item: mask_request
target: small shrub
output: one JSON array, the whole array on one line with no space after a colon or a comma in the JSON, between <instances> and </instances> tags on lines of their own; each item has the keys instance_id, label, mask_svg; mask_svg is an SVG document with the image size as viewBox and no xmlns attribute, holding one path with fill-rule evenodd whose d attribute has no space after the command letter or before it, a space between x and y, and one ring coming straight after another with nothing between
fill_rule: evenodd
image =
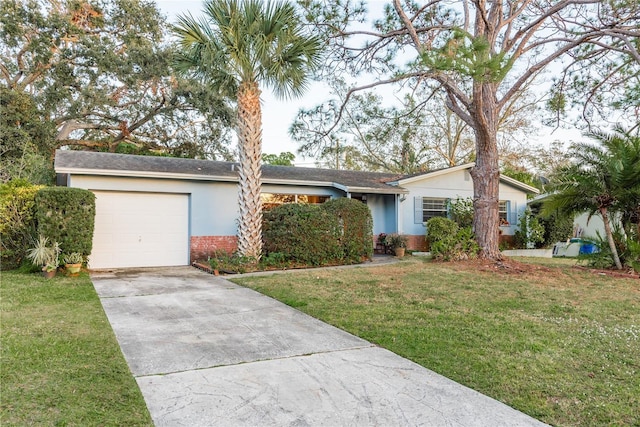
<instances>
[{"instance_id":1,"label":"small shrub","mask_svg":"<svg viewBox=\"0 0 640 427\"><path fill-rule=\"evenodd\" d=\"M640 273L640 243L634 239L627 236L620 226L614 225L612 232L614 241L621 263L626 267ZM595 238L584 239L594 241L600 250L591 254L583 254L579 255L578 259L588 264L588 266L599 269L606 269L613 268L615 264L608 240L598 232Z\"/></svg>"},{"instance_id":2,"label":"small shrub","mask_svg":"<svg viewBox=\"0 0 640 427\"><path fill-rule=\"evenodd\" d=\"M95 217L95 197L92 192L78 188L60 187L48 187L38 191L35 198L38 233L58 242L65 253L78 252L87 257L91 252Z\"/></svg>"},{"instance_id":3,"label":"small shrub","mask_svg":"<svg viewBox=\"0 0 640 427\"><path fill-rule=\"evenodd\" d=\"M427 229L426 236L429 242L434 242L443 240L457 233L460 227L452 220L447 218L441 217L435 217L428 220L426 224Z\"/></svg>"},{"instance_id":4,"label":"small shrub","mask_svg":"<svg viewBox=\"0 0 640 427\"><path fill-rule=\"evenodd\" d=\"M259 263L265 267L276 268L287 268L290 264L288 257L285 253L277 252L272 252L262 257Z\"/></svg>"},{"instance_id":5,"label":"small shrub","mask_svg":"<svg viewBox=\"0 0 640 427\"><path fill-rule=\"evenodd\" d=\"M479 248L470 227L461 228L453 221L449 219L441 217L435 217L427 221L427 238L430 243L430 249L432 256L436 259L446 261L455 261L476 258Z\"/></svg>"},{"instance_id":6,"label":"small shrub","mask_svg":"<svg viewBox=\"0 0 640 427\"><path fill-rule=\"evenodd\" d=\"M209 257L208 262L212 270L218 270L243 274L244 273L257 270L258 263L256 259L252 257L243 256L238 253L229 254L223 250L219 250Z\"/></svg>"}]
</instances>

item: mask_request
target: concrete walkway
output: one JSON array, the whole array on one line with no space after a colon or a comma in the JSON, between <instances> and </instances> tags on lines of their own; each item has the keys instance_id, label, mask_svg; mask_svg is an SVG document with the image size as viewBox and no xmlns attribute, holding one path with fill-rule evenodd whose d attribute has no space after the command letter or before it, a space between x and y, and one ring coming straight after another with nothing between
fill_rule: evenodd
<instances>
[{"instance_id":1,"label":"concrete walkway","mask_svg":"<svg viewBox=\"0 0 640 427\"><path fill-rule=\"evenodd\" d=\"M93 273L91 277L130 368L138 383L156 426L493 426L540 426L544 424L509 407L359 338L317 320L261 294L189 267Z\"/></svg>"}]
</instances>

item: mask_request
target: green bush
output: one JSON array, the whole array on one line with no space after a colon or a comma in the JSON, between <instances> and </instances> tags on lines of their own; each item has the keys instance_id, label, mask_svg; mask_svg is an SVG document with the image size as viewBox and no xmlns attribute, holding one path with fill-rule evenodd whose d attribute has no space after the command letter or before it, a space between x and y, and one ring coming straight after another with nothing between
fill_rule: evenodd
<instances>
[{"instance_id":1,"label":"green bush","mask_svg":"<svg viewBox=\"0 0 640 427\"><path fill-rule=\"evenodd\" d=\"M371 212L367 205L357 200L346 198L339 198L327 202L320 206L322 209L339 220L342 232L340 240L344 253L343 261L347 263L354 263L361 262L363 257L371 258L373 254L373 222Z\"/></svg>"},{"instance_id":2,"label":"green bush","mask_svg":"<svg viewBox=\"0 0 640 427\"><path fill-rule=\"evenodd\" d=\"M37 236L35 218L35 195L43 186L32 185L24 180L12 180L5 184L0 184L0 269L7 270L19 267L25 258L27 251L33 244Z\"/></svg>"},{"instance_id":3,"label":"green bush","mask_svg":"<svg viewBox=\"0 0 640 427\"><path fill-rule=\"evenodd\" d=\"M36 210L37 230L39 234L59 243L60 247L65 254L77 252L87 257L91 252L95 218L95 197L93 193L87 190L65 187L47 187L38 191L35 198Z\"/></svg>"},{"instance_id":4,"label":"green bush","mask_svg":"<svg viewBox=\"0 0 640 427\"><path fill-rule=\"evenodd\" d=\"M426 237L430 243L446 239L446 238L456 234L460 228L457 223L450 219L443 217L435 217L428 220L426 224Z\"/></svg>"},{"instance_id":5,"label":"green bush","mask_svg":"<svg viewBox=\"0 0 640 427\"><path fill-rule=\"evenodd\" d=\"M545 230L543 225L539 222L538 218L532 215L530 208L527 207L520 217L518 224L518 228L515 233L514 238L517 247L525 249L534 247L544 241L544 236Z\"/></svg>"},{"instance_id":6,"label":"green bush","mask_svg":"<svg viewBox=\"0 0 640 427\"><path fill-rule=\"evenodd\" d=\"M572 236L573 232L573 218L569 216L561 216L557 214L554 214L544 217L537 218L544 229L544 235L543 246L548 247L552 247L558 242L564 242Z\"/></svg>"},{"instance_id":7,"label":"green bush","mask_svg":"<svg viewBox=\"0 0 640 427\"><path fill-rule=\"evenodd\" d=\"M612 228L613 239L621 262L625 267L640 273L640 242L633 238L628 237L622 228L616 223ZM606 269L613 268L615 264L613 257L607 238L596 231L596 237L585 237L582 239L593 241L599 248L598 252L591 254L582 254L577 258L581 261L585 262L591 267L599 269Z\"/></svg>"},{"instance_id":8,"label":"green bush","mask_svg":"<svg viewBox=\"0 0 640 427\"><path fill-rule=\"evenodd\" d=\"M330 214L319 206L300 204L285 204L263 212L263 238L265 257L272 253L284 253L290 261L312 265L320 265L340 262L343 257L344 250L341 244L342 230L341 225L337 217Z\"/></svg>"},{"instance_id":9,"label":"green bush","mask_svg":"<svg viewBox=\"0 0 640 427\"><path fill-rule=\"evenodd\" d=\"M452 220L442 217L435 217L426 222L427 232L427 238L430 243L430 249L432 256L436 259L446 261L455 261L476 258L479 248L470 227L461 228Z\"/></svg>"},{"instance_id":10,"label":"green bush","mask_svg":"<svg viewBox=\"0 0 640 427\"><path fill-rule=\"evenodd\" d=\"M460 228L472 227L473 223L474 210L472 198L468 197L464 199L459 197L454 200L449 200L448 204L448 208L449 214L452 220L457 223Z\"/></svg>"}]
</instances>

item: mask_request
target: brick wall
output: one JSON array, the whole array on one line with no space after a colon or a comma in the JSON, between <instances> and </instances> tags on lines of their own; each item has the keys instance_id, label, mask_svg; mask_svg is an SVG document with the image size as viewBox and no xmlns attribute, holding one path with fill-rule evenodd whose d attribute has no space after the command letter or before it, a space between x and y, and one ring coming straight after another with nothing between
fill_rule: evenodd
<instances>
[{"instance_id":1,"label":"brick wall","mask_svg":"<svg viewBox=\"0 0 640 427\"><path fill-rule=\"evenodd\" d=\"M229 253L231 253L237 250L237 236L192 236L190 240L190 256L191 262L200 259L205 260L217 250L223 250Z\"/></svg>"},{"instance_id":2,"label":"brick wall","mask_svg":"<svg viewBox=\"0 0 640 427\"><path fill-rule=\"evenodd\" d=\"M418 251L427 251L427 245L425 235L408 235L407 249Z\"/></svg>"},{"instance_id":3,"label":"brick wall","mask_svg":"<svg viewBox=\"0 0 640 427\"><path fill-rule=\"evenodd\" d=\"M427 247L426 240L424 235L407 235L407 249L417 251L426 251ZM378 242L379 235L374 235L374 248L376 248L377 240Z\"/></svg>"}]
</instances>

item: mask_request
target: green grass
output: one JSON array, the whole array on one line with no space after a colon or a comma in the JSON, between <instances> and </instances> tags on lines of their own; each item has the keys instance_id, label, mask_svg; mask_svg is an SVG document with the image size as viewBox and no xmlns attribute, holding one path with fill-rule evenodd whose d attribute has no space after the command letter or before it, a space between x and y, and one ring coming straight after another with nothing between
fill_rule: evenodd
<instances>
[{"instance_id":1,"label":"green grass","mask_svg":"<svg viewBox=\"0 0 640 427\"><path fill-rule=\"evenodd\" d=\"M48 425L83 426L128 426L153 425L139 389L127 366L99 300L87 275L68 279L60 274L49 281L36 274L25 274L14 272L1 272L1 319L0 426Z\"/></svg>"},{"instance_id":2,"label":"green grass","mask_svg":"<svg viewBox=\"0 0 640 427\"><path fill-rule=\"evenodd\" d=\"M394 265L338 270L321 270L239 278L234 281L286 302L311 315L377 344L550 424L568 426L613 425L640 425L640 282L636 279L613 278L571 268L568 262L551 261L547 267L537 264L519 272L493 272L474 264L443 264L412 258Z\"/></svg>"}]
</instances>

